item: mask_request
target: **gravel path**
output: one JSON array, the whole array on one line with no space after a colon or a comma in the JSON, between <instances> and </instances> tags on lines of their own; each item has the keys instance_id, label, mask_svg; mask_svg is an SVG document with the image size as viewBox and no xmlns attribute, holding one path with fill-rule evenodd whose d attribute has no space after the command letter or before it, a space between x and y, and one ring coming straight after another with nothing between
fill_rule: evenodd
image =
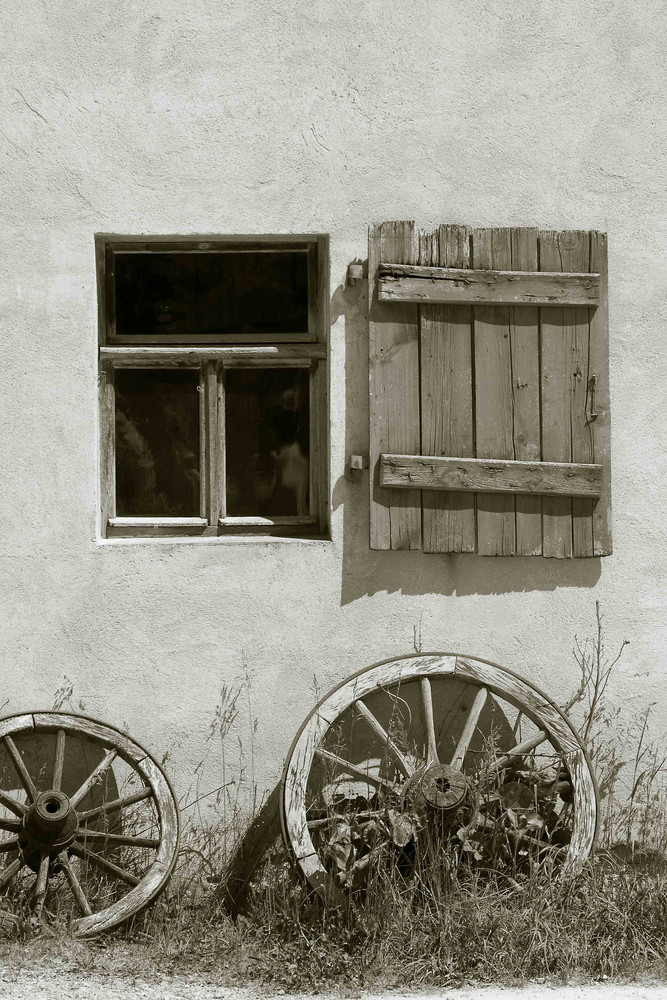
<instances>
[{"instance_id":1,"label":"gravel path","mask_svg":"<svg viewBox=\"0 0 667 1000\"><path fill-rule=\"evenodd\" d=\"M6 967L0 967L0 998L7 1000L111 1000L274 1000L290 1000L283 990L270 994L260 990L223 987L186 977L165 977L158 981L86 975L79 972L32 970L17 970ZM459 990L445 988L439 993L422 993L414 995L414 1000L667 1000L667 984L646 986L601 984L583 987L552 987L538 984L519 989L488 987ZM392 993L382 996L363 994L363 1000L407 1000L407 994ZM320 995L317 1000L341 1000Z\"/></svg>"}]
</instances>

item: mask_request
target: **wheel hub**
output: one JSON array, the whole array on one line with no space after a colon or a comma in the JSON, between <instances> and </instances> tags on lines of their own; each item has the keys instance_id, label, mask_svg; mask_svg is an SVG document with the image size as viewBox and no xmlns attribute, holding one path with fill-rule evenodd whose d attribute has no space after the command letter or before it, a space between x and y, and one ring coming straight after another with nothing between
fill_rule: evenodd
<instances>
[{"instance_id":1,"label":"wheel hub","mask_svg":"<svg viewBox=\"0 0 667 1000\"><path fill-rule=\"evenodd\" d=\"M78 819L76 810L72 808L69 798L61 791L52 789L40 793L23 818L23 830L20 840L22 847L27 850L38 849L61 850L70 845L75 838L78 828Z\"/></svg>"},{"instance_id":2,"label":"wheel hub","mask_svg":"<svg viewBox=\"0 0 667 1000\"><path fill-rule=\"evenodd\" d=\"M415 804L422 803L436 810L443 812L449 812L457 809L465 800L468 790L468 781L462 772L444 764L434 764L429 767L415 774L406 785L404 796L404 803L411 802Z\"/></svg>"}]
</instances>

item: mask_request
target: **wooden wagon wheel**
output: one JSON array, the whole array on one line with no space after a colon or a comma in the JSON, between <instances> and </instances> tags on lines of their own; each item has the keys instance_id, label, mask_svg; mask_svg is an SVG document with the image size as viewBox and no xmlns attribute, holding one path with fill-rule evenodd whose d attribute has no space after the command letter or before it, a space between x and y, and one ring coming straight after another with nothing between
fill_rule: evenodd
<instances>
[{"instance_id":1,"label":"wooden wagon wheel","mask_svg":"<svg viewBox=\"0 0 667 1000\"><path fill-rule=\"evenodd\" d=\"M76 936L87 937L108 929L129 918L151 903L165 886L176 862L179 838L178 808L169 780L157 762L141 745L114 727L86 717L64 712L40 712L0 718L0 856L5 862L0 871L0 888L4 893L4 908L31 906L33 925L38 925L50 915L67 920Z\"/></svg>"},{"instance_id":2,"label":"wooden wagon wheel","mask_svg":"<svg viewBox=\"0 0 667 1000\"><path fill-rule=\"evenodd\" d=\"M476 657L448 653L430 653L406 656L372 665L340 683L316 705L297 733L284 767L281 818L284 838L302 873L322 897L338 897L340 888L354 889L373 855L387 848L394 851L420 838L419 829L437 818L440 846L443 838L470 859L483 861L484 837L500 830L516 861L557 854L565 870L577 870L594 847L598 813L596 784L582 741L564 714L548 696L515 672Z\"/></svg>"}]
</instances>

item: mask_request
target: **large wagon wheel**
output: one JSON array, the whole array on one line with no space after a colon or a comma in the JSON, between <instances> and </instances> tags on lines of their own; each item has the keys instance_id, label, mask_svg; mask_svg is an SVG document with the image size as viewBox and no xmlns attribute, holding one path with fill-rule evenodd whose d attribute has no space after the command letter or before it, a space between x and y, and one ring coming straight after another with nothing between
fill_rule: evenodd
<instances>
[{"instance_id":1,"label":"large wagon wheel","mask_svg":"<svg viewBox=\"0 0 667 1000\"><path fill-rule=\"evenodd\" d=\"M472 656L429 652L380 662L343 681L321 700L301 726L285 763L281 817L284 837L302 873L321 896L330 899L363 884L363 872L383 850L405 858L410 842L433 843L434 828L439 851L446 843L468 859L488 864L483 845L493 836L495 866L515 865L546 856L557 857L565 870L577 870L594 846L597 823L597 792L594 778L582 741L564 714L546 694L512 671Z\"/></svg>"},{"instance_id":2,"label":"large wagon wheel","mask_svg":"<svg viewBox=\"0 0 667 1000\"><path fill-rule=\"evenodd\" d=\"M9 716L0 720L0 860L0 891L4 891L4 910L31 908L31 923L38 926L50 916L69 922L76 936L87 937L110 928L129 918L153 901L165 886L176 861L179 837L178 809L173 791L163 769L141 745L114 727L86 717L64 712L48 712Z\"/></svg>"}]
</instances>

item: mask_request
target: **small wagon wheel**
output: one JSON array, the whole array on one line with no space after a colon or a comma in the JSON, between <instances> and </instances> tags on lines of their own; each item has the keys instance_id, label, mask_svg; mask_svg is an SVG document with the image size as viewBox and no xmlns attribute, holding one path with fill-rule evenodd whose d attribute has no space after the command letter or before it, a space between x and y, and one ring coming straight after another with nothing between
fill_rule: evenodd
<instances>
[{"instance_id":1,"label":"small wagon wheel","mask_svg":"<svg viewBox=\"0 0 667 1000\"><path fill-rule=\"evenodd\" d=\"M111 725L67 712L41 712L0 718L0 859L4 859L0 880L5 906L31 907L33 925L38 925L50 915L69 921L75 936L86 937L111 928L137 913L154 900L167 883L177 858L179 835L178 807L170 783L161 767L141 745Z\"/></svg>"},{"instance_id":2,"label":"small wagon wheel","mask_svg":"<svg viewBox=\"0 0 667 1000\"><path fill-rule=\"evenodd\" d=\"M439 844L443 835L473 858L488 826L504 829L515 856L558 855L565 870L577 870L594 847L598 813L596 784L582 741L565 715L547 695L513 671L475 657L449 653L407 655L370 666L339 684L317 704L298 731L284 767L281 817L284 839L304 876L323 898L338 897L340 888L353 889L370 856L383 848L377 833L390 829L390 850L411 838L411 822L416 813L425 822L438 818ZM373 837L363 834L372 827Z\"/></svg>"}]
</instances>

